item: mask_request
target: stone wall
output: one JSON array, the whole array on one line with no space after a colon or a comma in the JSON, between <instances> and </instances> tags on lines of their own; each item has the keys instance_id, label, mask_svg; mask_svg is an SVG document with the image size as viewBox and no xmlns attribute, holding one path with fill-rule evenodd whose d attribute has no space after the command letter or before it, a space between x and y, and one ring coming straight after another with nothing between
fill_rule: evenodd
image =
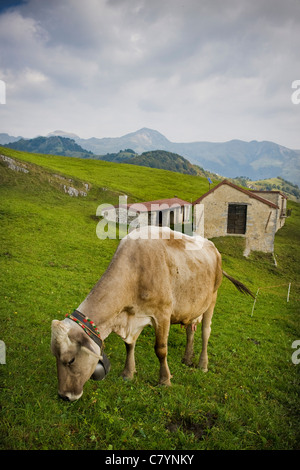
<instances>
[{"instance_id":1,"label":"stone wall","mask_svg":"<svg viewBox=\"0 0 300 470\"><path fill-rule=\"evenodd\" d=\"M250 191L257 195L272 202L278 206L279 208L277 212L277 220L276 231L280 229L280 228L284 226L286 217L287 215L287 198L282 194L278 191Z\"/></svg>"}]
</instances>

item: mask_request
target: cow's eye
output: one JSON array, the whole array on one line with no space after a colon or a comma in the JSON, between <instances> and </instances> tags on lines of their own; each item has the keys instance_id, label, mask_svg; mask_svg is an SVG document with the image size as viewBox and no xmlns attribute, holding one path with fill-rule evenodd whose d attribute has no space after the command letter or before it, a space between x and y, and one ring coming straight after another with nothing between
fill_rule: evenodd
<instances>
[{"instance_id":1,"label":"cow's eye","mask_svg":"<svg viewBox=\"0 0 300 470\"><path fill-rule=\"evenodd\" d=\"M69 367L75 360L75 358L71 359L68 363Z\"/></svg>"}]
</instances>

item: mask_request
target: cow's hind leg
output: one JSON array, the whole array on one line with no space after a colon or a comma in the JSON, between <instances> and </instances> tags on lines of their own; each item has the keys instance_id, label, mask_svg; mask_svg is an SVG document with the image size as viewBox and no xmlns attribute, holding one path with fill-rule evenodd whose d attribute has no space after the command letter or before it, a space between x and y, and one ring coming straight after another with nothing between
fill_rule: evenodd
<instances>
[{"instance_id":1,"label":"cow's hind leg","mask_svg":"<svg viewBox=\"0 0 300 470\"><path fill-rule=\"evenodd\" d=\"M155 326L156 339L155 346L155 352L159 360L160 364L160 374L159 383L162 385L170 386L171 384L170 380L172 376L171 376L168 365L167 361L168 343L168 338L170 326L169 319L167 321Z\"/></svg>"},{"instance_id":2,"label":"cow's hind leg","mask_svg":"<svg viewBox=\"0 0 300 470\"><path fill-rule=\"evenodd\" d=\"M186 346L184 355L182 361L185 365L190 366L193 364L194 350L194 337L195 329L194 329L192 324L189 324L186 328Z\"/></svg>"},{"instance_id":3,"label":"cow's hind leg","mask_svg":"<svg viewBox=\"0 0 300 470\"><path fill-rule=\"evenodd\" d=\"M210 324L211 326L211 320L213 315L216 302L217 298L217 292L213 301L210 306L203 315L202 322L202 349L199 362L198 367L204 371L202 372L207 372L208 370L207 365L208 367L208 362L207 347L211 329Z\"/></svg>"},{"instance_id":4,"label":"cow's hind leg","mask_svg":"<svg viewBox=\"0 0 300 470\"><path fill-rule=\"evenodd\" d=\"M125 365L124 369L122 373L122 377L126 380L130 380L133 378L135 371L136 373L135 360L135 347L136 341L133 342L129 344L125 342L126 350L126 358Z\"/></svg>"},{"instance_id":5,"label":"cow's hind leg","mask_svg":"<svg viewBox=\"0 0 300 470\"><path fill-rule=\"evenodd\" d=\"M202 349L198 366L201 369L205 372L209 371L208 370L208 359L207 348L211 330L211 322L213 314L216 301L216 296L215 294L215 298L208 310L203 314L202 325Z\"/></svg>"}]
</instances>

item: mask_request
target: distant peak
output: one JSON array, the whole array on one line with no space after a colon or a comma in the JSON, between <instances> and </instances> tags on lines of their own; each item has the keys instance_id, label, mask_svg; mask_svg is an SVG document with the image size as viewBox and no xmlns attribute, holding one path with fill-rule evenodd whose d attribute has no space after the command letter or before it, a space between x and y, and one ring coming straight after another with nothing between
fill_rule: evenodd
<instances>
[{"instance_id":1,"label":"distant peak","mask_svg":"<svg viewBox=\"0 0 300 470\"><path fill-rule=\"evenodd\" d=\"M60 136L62 137L75 138L79 138L79 136L73 133L67 132L61 130L58 130L48 133L46 137Z\"/></svg>"},{"instance_id":2,"label":"distant peak","mask_svg":"<svg viewBox=\"0 0 300 470\"><path fill-rule=\"evenodd\" d=\"M139 137L137 136L146 137L149 139L155 140L155 141L159 140L160 142L164 142L168 143L169 141L165 136L158 131L156 130L145 127L142 128L132 133L128 134L128 136L134 136Z\"/></svg>"},{"instance_id":3,"label":"distant peak","mask_svg":"<svg viewBox=\"0 0 300 470\"><path fill-rule=\"evenodd\" d=\"M132 133L133 134L141 134L141 133L145 134L145 133L149 134L162 136L164 137L159 131L145 127L142 128Z\"/></svg>"}]
</instances>

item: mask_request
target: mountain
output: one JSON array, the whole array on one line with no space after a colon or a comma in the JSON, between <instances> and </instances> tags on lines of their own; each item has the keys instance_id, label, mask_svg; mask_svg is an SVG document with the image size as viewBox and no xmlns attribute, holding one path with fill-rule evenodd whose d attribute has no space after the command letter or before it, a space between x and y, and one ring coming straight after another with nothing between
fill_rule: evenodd
<instances>
[{"instance_id":1,"label":"mountain","mask_svg":"<svg viewBox=\"0 0 300 470\"><path fill-rule=\"evenodd\" d=\"M292 150L272 142L265 141L261 142L253 141L247 142L236 140L223 143L196 142L189 144L176 144L180 154L188 158L193 163L197 164L201 163L204 168L222 175L228 177L246 176L251 179L256 180L280 176L299 185L300 179L300 150Z\"/></svg>"},{"instance_id":2,"label":"mountain","mask_svg":"<svg viewBox=\"0 0 300 470\"><path fill-rule=\"evenodd\" d=\"M47 134L46 138L47 137L51 137L56 136L66 137L67 138L74 139L75 141L79 139L80 141L80 137L77 135L73 133L61 131L62 130L57 130Z\"/></svg>"},{"instance_id":3,"label":"mountain","mask_svg":"<svg viewBox=\"0 0 300 470\"><path fill-rule=\"evenodd\" d=\"M9 143L18 141L19 140L23 138L21 136L17 137L11 136L9 134L5 133L0 133L0 145L5 145Z\"/></svg>"},{"instance_id":4,"label":"mountain","mask_svg":"<svg viewBox=\"0 0 300 470\"><path fill-rule=\"evenodd\" d=\"M101 155L109 153L119 152L121 149L128 148L132 149L137 153L153 150L165 150L169 151L169 147L171 143L169 140L157 131L145 128L138 131L120 137L110 138L103 138L99 139L94 137L87 139L74 138L75 141L84 148L91 151L96 154Z\"/></svg>"},{"instance_id":5,"label":"mountain","mask_svg":"<svg viewBox=\"0 0 300 470\"><path fill-rule=\"evenodd\" d=\"M300 150L292 150L272 142L266 141L259 142L255 141L247 142L239 140L233 140L221 143L204 142L176 143L170 141L157 131L146 128L143 128L135 132L114 138L95 138L85 139L75 138L76 142L84 148L96 154L101 155L108 153L117 152L127 147L138 153L154 150L164 150L178 154L184 157L194 164L199 165L209 171L231 178L242 176L246 176L253 180L257 180L279 176L296 184L300 185Z\"/></svg>"},{"instance_id":6,"label":"mountain","mask_svg":"<svg viewBox=\"0 0 300 470\"><path fill-rule=\"evenodd\" d=\"M4 146L6 147L17 150L28 152L45 154L56 155L69 156L81 158L92 158L93 156L92 152L86 150L81 147L72 139L58 136L46 137L40 137L42 136L32 139L21 139L15 142L9 143Z\"/></svg>"}]
</instances>

